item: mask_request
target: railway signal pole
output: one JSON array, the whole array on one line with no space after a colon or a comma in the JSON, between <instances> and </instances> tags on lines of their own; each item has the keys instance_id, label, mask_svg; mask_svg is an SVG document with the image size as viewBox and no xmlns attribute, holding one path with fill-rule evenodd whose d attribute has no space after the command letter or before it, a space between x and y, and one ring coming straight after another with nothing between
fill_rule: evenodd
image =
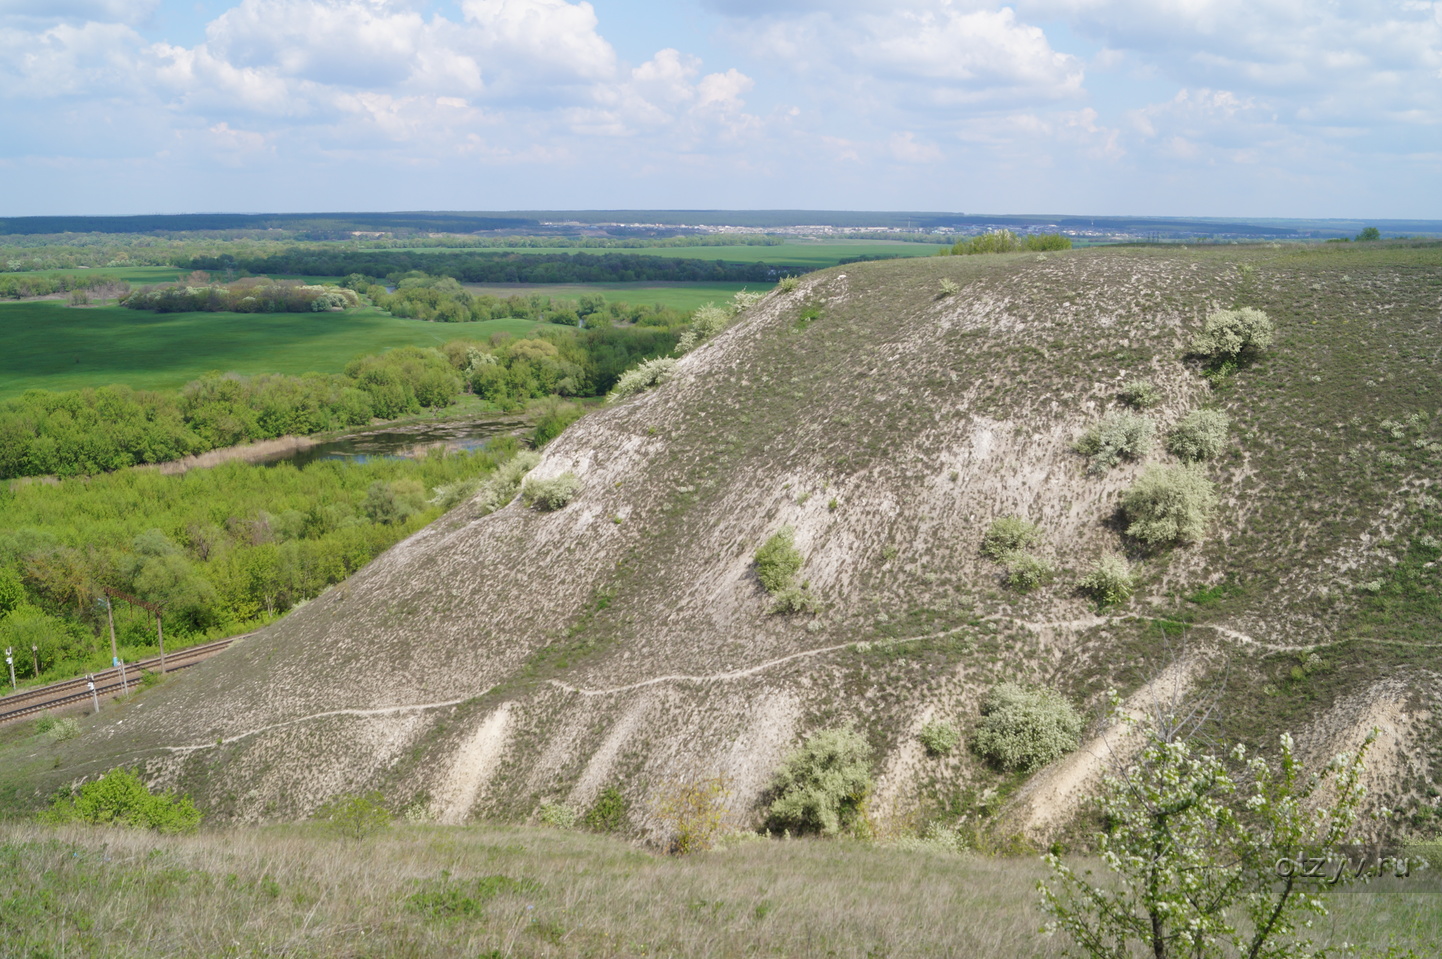
<instances>
[{"instance_id":1,"label":"railway signal pole","mask_svg":"<svg viewBox=\"0 0 1442 959\"><path fill-rule=\"evenodd\" d=\"M103 590L107 597L107 609L109 614L111 597L118 598L145 609L155 615L156 619L160 664L160 674L164 674L166 670L162 620L163 606L141 600L125 592L105 586ZM110 622L113 660L118 662L118 656L115 645L115 638L112 615Z\"/></svg>"},{"instance_id":2,"label":"railway signal pole","mask_svg":"<svg viewBox=\"0 0 1442 959\"><path fill-rule=\"evenodd\" d=\"M98 714L99 709L98 704L98 697L93 675L87 676L87 687L92 697L93 707L94 712Z\"/></svg>"},{"instance_id":3,"label":"railway signal pole","mask_svg":"<svg viewBox=\"0 0 1442 959\"><path fill-rule=\"evenodd\" d=\"M12 689L19 688L15 676L13 657L13 648L7 647L5 652L6 654L6 662L9 667Z\"/></svg>"},{"instance_id":4,"label":"railway signal pole","mask_svg":"<svg viewBox=\"0 0 1442 959\"><path fill-rule=\"evenodd\" d=\"M33 643L32 644L32 655L34 670L34 675L37 680L39 675L38 660L38 645Z\"/></svg>"}]
</instances>

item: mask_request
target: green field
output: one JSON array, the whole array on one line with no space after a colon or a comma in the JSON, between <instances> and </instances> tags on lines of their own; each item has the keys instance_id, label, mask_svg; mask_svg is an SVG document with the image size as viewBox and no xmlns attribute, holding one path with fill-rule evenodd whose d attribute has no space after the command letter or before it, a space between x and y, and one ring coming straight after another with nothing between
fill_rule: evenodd
<instances>
[{"instance_id":1,"label":"green field","mask_svg":"<svg viewBox=\"0 0 1442 959\"><path fill-rule=\"evenodd\" d=\"M176 388L209 371L302 373L339 371L354 357L402 345L436 346L455 338L486 338L497 332L525 333L538 325L525 319L502 319L476 323L436 324L397 318L370 308L335 314L153 313L114 307L73 308L55 300L0 303L0 341L6 345L0 356L0 400L34 388L62 390L124 383L137 388Z\"/></svg>"},{"instance_id":2,"label":"green field","mask_svg":"<svg viewBox=\"0 0 1442 959\"><path fill-rule=\"evenodd\" d=\"M39 271L27 275L38 276L84 275L99 275L115 277L137 286L169 282L173 282L190 272L176 267L142 266L117 266L113 267L79 268L63 268ZM21 276L28 274L14 274Z\"/></svg>"}]
</instances>

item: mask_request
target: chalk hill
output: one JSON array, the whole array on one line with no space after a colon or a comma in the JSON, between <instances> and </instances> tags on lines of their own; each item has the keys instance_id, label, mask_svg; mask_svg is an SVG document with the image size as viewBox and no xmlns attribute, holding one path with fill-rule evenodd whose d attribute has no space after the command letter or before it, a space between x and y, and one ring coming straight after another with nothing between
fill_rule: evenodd
<instances>
[{"instance_id":1,"label":"chalk hill","mask_svg":"<svg viewBox=\"0 0 1442 959\"><path fill-rule=\"evenodd\" d=\"M1363 245L1319 248L1105 249L855 264L806 276L794 291L772 293L715 340L684 358L666 385L587 416L546 448L534 478L576 472L584 488L563 510L538 513L517 502L484 518L466 504L271 628L131 704L108 711L75 742L11 752L43 788L131 761L152 781L189 790L212 816L247 821L304 816L332 796L375 788L446 821L531 815L545 798L584 805L613 784L627 794L640 829L647 799L667 779L724 774L733 779L735 817L748 819L781 757L811 730L853 721L874 744L878 784L871 811L879 820L981 806L990 787L1010 796L1001 820L1040 839L1064 827L1120 738L1099 738L1019 787L966 752L928 758L915 735L932 718L970 727L982 692L999 681L1048 682L1095 716L1108 687L1132 697L1219 695L1215 736L1263 744L1289 729L1315 758L1383 729L1373 764L1377 799L1410 808L1425 826L1439 764L1437 550L1442 457L1442 248ZM1118 499L1149 462L1175 462L1160 443L1144 460L1090 476L1072 443L1119 402L1119 386L1144 375L1159 387L1158 436L1196 407L1217 406L1233 420L1226 450L1206 467L1221 502L1200 543L1145 555L1123 538ZM1276 322L1277 340L1259 361L1213 387L1182 354L1210 309L1256 306ZM978 546L989 523L1006 514L1038 522L1055 579L1025 596L1009 590ZM816 614L776 615L752 568L754 550L785 523L794 528ZM1100 614L1075 583L1098 557L1130 549L1141 585L1130 603Z\"/></svg>"}]
</instances>

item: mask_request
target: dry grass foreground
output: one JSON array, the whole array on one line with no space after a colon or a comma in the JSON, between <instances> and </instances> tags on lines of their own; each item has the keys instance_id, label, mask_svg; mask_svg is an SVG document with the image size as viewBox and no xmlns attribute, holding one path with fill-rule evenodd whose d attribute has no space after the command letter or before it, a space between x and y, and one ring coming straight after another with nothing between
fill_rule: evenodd
<instances>
[{"instance_id":1,"label":"dry grass foreground","mask_svg":"<svg viewBox=\"0 0 1442 959\"><path fill-rule=\"evenodd\" d=\"M656 833L649 793L661 781L726 775L738 825L754 825L765 786L784 755L810 731L852 720L871 741L878 779L873 815L907 823L992 813L1020 784L959 749L939 759L922 753L915 732L933 717L970 729L981 693L998 681L1047 682L1094 716L1108 686L1129 696L1185 658L1191 688L1225 690L1216 737L1264 748L1289 729L1309 757L1326 757L1352 740L1382 698L1395 735L1376 757L1375 801L1406 812L1406 829L1437 829L1439 663L1436 570L1415 560L1437 528L1442 444L1437 327L1442 300L1442 247L1369 249L1250 248L1099 250L859 264L819 272L768 296L721 336L680 360L668 384L585 417L546 447L536 478L578 474L583 489L564 509L542 514L515 503L487 517L465 505L386 553L361 573L238 647L86 725L79 737L58 745L16 734L0 755L0 787L14 804L37 806L52 789L129 761L154 785L190 791L213 822L300 819L334 796L381 788L395 809L415 805L448 822L531 819L546 799L585 808L609 785L626 794L635 834ZM1233 425L1222 455L1202 466L1222 501L1199 544L1149 553L1123 537L1115 517L1121 494L1150 464L1176 462L1163 448L1094 476L1071 446L1139 376L1155 383L1157 435L1200 406L1221 408ZM1276 322L1276 341L1258 360L1213 388L1182 355L1210 310L1238 306L1261 308ZM983 531L1002 514L1040 523L1038 555L1058 573L1026 596L1004 588L999 566L978 552ZM776 616L751 567L756 548L783 525L792 525L817 613ZM1075 585L1095 560L1127 550L1140 579L1130 605L1099 615ZM1064 826L1035 789L1016 828L1042 843ZM1413 606L1380 606L1403 570Z\"/></svg>"},{"instance_id":2,"label":"dry grass foreground","mask_svg":"<svg viewBox=\"0 0 1442 959\"><path fill-rule=\"evenodd\" d=\"M179 839L126 830L0 826L0 903L4 903L3 955L144 959L173 956L402 957L696 957L787 956L880 957L941 956L974 959L1050 959L1061 956L1060 941L1043 936L1034 887L1044 868L1036 859L990 859L826 841L754 842L682 859L653 855L617 840L580 833L520 827L399 826L363 842L344 839L311 825L224 830ZM1372 946L1435 943L1442 934L1433 895L1337 895L1327 937Z\"/></svg>"}]
</instances>

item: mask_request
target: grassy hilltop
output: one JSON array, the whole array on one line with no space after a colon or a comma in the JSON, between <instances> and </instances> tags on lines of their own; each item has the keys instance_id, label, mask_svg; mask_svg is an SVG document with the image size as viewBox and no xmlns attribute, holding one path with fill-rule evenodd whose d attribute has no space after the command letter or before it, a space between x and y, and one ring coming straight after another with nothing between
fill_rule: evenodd
<instances>
[{"instance_id":1,"label":"grassy hilltop","mask_svg":"<svg viewBox=\"0 0 1442 959\"><path fill-rule=\"evenodd\" d=\"M965 815L1042 844L1070 832L1102 764L1086 748L1031 775L997 771L964 748L935 757L917 739L924 726L941 720L969 732L984 692L1004 680L1052 685L1088 716L1090 736L1107 688L1132 696L1151 684L1221 699L1213 736L1265 748L1288 729L1307 758L1327 757L1381 727L1370 768L1375 801L1405 811L1393 828L1410 836L1436 833L1437 734L1442 518L1442 358L1437 345L1442 248L1378 245L1318 248L1097 249L1055 254L932 258L834 267L771 293L715 340L683 358L667 384L587 416L550 445L532 478L577 474L581 490L563 509L541 513L516 502L489 516L466 504L386 553L358 575L226 654L88 723L76 739L56 745L19 733L4 736L0 782L12 804L35 805L52 787L129 761L154 782L191 791L212 820L247 822L303 817L334 796L373 789L440 822L531 818L544 800L587 806L608 786L628 797L632 832L659 830L647 804L658 782L722 774L733 783L732 818L754 825L771 772L806 732L852 722L873 748L872 819L892 826ZM1165 438L1194 410L1220 410L1231 422L1219 455L1198 465L1219 501L1196 543L1151 548L1125 535L1122 496L1152 465L1179 465ZM1184 353L1213 309L1261 309L1275 325L1275 340L1251 362L1210 378ZM1151 380L1152 450L1094 473L1073 444L1124 404L1124 385ZM793 527L805 602L783 615L757 580L752 556L782 526ZM1010 515L1036 524L1037 587L1025 592L980 545L994 521ZM1077 586L1098 559L1124 556L1136 582L1129 601L1101 610Z\"/></svg>"}]
</instances>

